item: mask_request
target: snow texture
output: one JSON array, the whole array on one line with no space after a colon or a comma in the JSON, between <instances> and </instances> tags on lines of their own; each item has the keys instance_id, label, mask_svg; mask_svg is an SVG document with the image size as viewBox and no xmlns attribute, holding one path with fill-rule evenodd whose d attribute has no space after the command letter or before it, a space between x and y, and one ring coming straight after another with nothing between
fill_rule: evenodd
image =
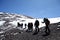
<instances>
[{"instance_id":1,"label":"snow texture","mask_svg":"<svg viewBox=\"0 0 60 40\"><path fill-rule=\"evenodd\" d=\"M35 29L34 24L36 19L28 16L23 15L19 14L21 15L18 14L10 13L3 12L0 12L0 29L4 31L5 31L9 30L13 28L17 28L21 30L24 30L25 26L24 25L27 24L28 25L29 22L32 22L33 24L33 29ZM49 19L51 24L54 23L60 22L60 17L56 17L58 18L47 18ZM40 23L39 28L46 26L45 25L43 22L42 24L43 20L44 19L39 18L41 19L37 19L39 22ZM23 23L23 26L22 28L17 27L17 22L21 23L19 24ZM26 26L26 29L25 30L29 28Z\"/></svg>"}]
</instances>

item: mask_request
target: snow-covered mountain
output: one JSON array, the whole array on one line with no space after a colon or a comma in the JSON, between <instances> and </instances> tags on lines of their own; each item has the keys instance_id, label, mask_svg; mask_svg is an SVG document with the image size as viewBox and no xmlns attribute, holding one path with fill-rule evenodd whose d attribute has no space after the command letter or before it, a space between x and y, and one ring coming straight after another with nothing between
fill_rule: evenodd
<instances>
[{"instance_id":1,"label":"snow-covered mountain","mask_svg":"<svg viewBox=\"0 0 60 40\"><path fill-rule=\"evenodd\" d=\"M19 28L17 29L23 30L25 28L25 24L29 25L28 24L28 22L32 22L33 24L33 29L35 29L34 24L36 19L34 18L27 16L19 14L9 13L4 12L0 12L0 29L4 31L10 30L10 29L18 27L17 26L17 22L22 23L23 23L23 28ZM60 17L56 17L58 18L47 18L49 19L51 24L54 23L60 22ZM39 28L46 26L45 25L43 22L42 24L43 20L43 19L37 19L38 20L39 20L40 26L39 24ZM26 29L28 29L27 26Z\"/></svg>"},{"instance_id":2,"label":"snow-covered mountain","mask_svg":"<svg viewBox=\"0 0 60 40\"><path fill-rule=\"evenodd\" d=\"M20 30L22 30L24 31L29 28L26 26L26 28L25 28L25 24L27 24L28 25L29 22L32 22L33 23L33 29L35 29L34 25L36 18L33 18L25 15L17 14L15 13L15 14L13 13L0 12L0 38L1 38L1 40L3 40L6 35L9 35L9 39L11 35L15 35L14 38L16 35L19 37L21 36L22 37L22 35L19 34ZM52 24L52 26L50 25L52 31L60 28L60 24L59 25L57 25L59 21L60 22L60 17L56 17L56 18L48 18L50 20L50 24ZM44 27L45 25L44 23L42 23L43 22L43 18L36 19L39 21L39 28ZM17 23L19 22L19 23L23 23L23 27L21 28L20 27L17 27ZM25 34L22 32L23 35L25 35L24 37L26 36L26 34ZM30 38L30 35L28 34L27 35L29 35L29 38ZM57 23L57 24L54 24L54 23ZM21 35L19 36L17 34ZM51 35L54 36L54 35ZM34 39L35 37L33 38ZM13 29L13 31L12 30ZM6 34L4 35L4 34ZM43 38L41 37L41 38ZM15 39L13 38L13 39ZM55 28L54 27L55 27ZM57 27L57 28L56 27ZM59 27L59 28L58 28ZM25 29L24 28L25 28ZM34 30L33 30L34 31ZM12 31L12 32L11 32ZM52 32L53 33L53 32ZM42 34L42 33L41 33ZM40 35L40 34L39 35ZM32 36L31 36L32 37ZM55 38L55 37L54 37Z\"/></svg>"},{"instance_id":3,"label":"snow-covered mountain","mask_svg":"<svg viewBox=\"0 0 60 40\"><path fill-rule=\"evenodd\" d=\"M27 21L23 19L32 19L34 18L27 16L19 14L21 15L18 14L10 13L3 12L0 12L0 29L4 29L3 30L14 28L17 27L17 22L22 22Z\"/></svg>"}]
</instances>

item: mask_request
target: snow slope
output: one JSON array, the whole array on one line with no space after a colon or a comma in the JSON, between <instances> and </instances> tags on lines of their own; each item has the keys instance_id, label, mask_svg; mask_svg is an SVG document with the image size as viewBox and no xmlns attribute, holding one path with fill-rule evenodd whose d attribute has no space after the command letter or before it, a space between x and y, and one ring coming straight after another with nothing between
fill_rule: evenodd
<instances>
[{"instance_id":1,"label":"snow slope","mask_svg":"<svg viewBox=\"0 0 60 40\"><path fill-rule=\"evenodd\" d=\"M17 26L17 22L22 23L23 23L23 27L24 28L18 28L22 30L26 27L24 25L27 24L27 26L29 22L32 22L33 24L33 29L35 29L34 24L36 19L28 16L23 15L19 14L21 15L18 14L10 13L3 12L0 12L0 29L6 30L9 29L9 30L13 28L16 28ZM58 18L47 18L49 19L51 24L54 23L60 22L60 17L56 17ZM45 25L43 22L42 24L43 20L44 19L37 19L39 22L40 23L39 28L46 26ZM28 27L25 28L28 29Z\"/></svg>"}]
</instances>

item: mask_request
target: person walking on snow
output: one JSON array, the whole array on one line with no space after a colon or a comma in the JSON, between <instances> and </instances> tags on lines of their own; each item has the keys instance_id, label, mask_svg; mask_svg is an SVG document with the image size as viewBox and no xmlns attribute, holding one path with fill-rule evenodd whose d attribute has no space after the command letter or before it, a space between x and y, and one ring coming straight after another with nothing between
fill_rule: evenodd
<instances>
[{"instance_id":1,"label":"person walking on snow","mask_svg":"<svg viewBox=\"0 0 60 40\"><path fill-rule=\"evenodd\" d=\"M39 30L39 22L40 21L36 20L34 26L35 24L35 32L32 34L34 35L38 34Z\"/></svg>"},{"instance_id":2,"label":"person walking on snow","mask_svg":"<svg viewBox=\"0 0 60 40\"><path fill-rule=\"evenodd\" d=\"M46 34L42 36L46 36L50 34L50 30L48 26L49 26L50 22L47 18L42 19L45 21L41 23L45 23L46 27L45 28L45 32Z\"/></svg>"}]
</instances>

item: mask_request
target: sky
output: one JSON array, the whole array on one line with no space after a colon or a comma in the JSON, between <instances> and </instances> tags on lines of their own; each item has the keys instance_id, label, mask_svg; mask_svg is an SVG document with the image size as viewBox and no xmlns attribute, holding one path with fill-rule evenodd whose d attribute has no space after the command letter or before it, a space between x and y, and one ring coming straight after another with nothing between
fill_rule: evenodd
<instances>
[{"instance_id":1,"label":"sky","mask_svg":"<svg viewBox=\"0 0 60 40\"><path fill-rule=\"evenodd\" d=\"M8 12L13 13L21 14L33 17L34 18L45 18L43 17L49 18L56 17L60 17L60 0L0 0L0 11L4 12Z\"/></svg>"}]
</instances>

